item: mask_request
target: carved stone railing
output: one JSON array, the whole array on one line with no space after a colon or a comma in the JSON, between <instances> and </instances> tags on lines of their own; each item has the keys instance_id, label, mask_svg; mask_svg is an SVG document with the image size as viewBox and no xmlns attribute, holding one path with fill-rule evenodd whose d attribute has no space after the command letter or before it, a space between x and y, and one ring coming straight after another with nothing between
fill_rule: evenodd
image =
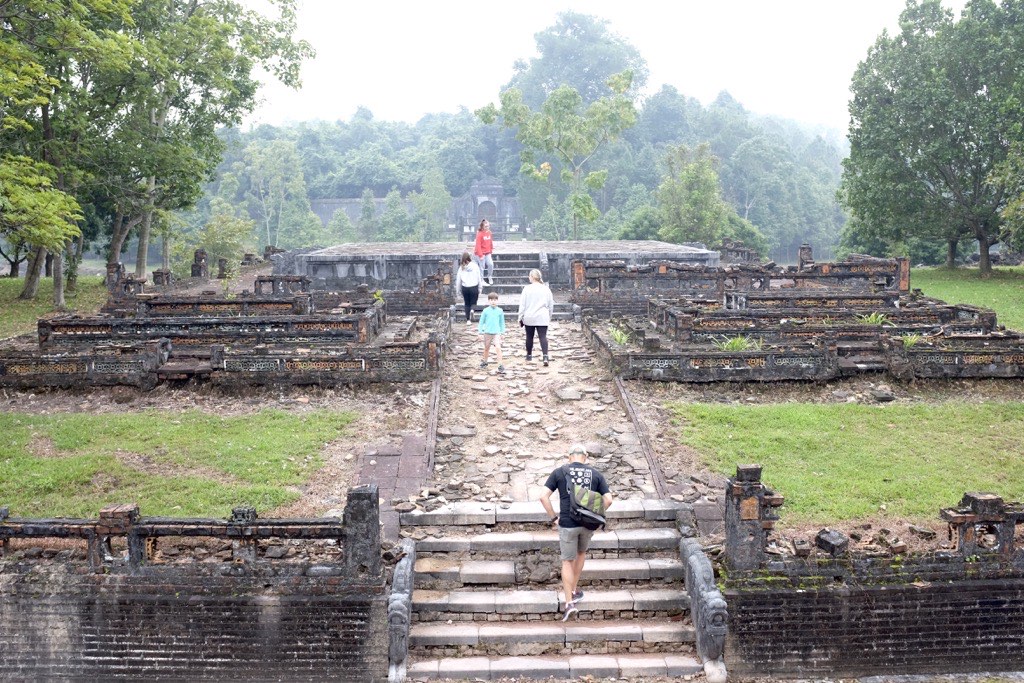
<instances>
[{"instance_id":1,"label":"carved stone railing","mask_svg":"<svg viewBox=\"0 0 1024 683\"><path fill-rule=\"evenodd\" d=\"M407 666L409 633L412 611L412 596L416 555L415 541L407 538L400 543L404 555L395 567L392 584L392 590L388 604L389 677L389 683L399 683L405 679Z\"/></svg>"},{"instance_id":2,"label":"carved stone railing","mask_svg":"<svg viewBox=\"0 0 1024 683\"><path fill-rule=\"evenodd\" d=\"M680 554L684 569L686 586L691 602L691 617L695 630L697 652L703 662L708 683L724 683L726 676L724 653L728 624L727 603L715 584L713 566L697 540L684 537L680 542Z\"/></svg>"}]
</instances>

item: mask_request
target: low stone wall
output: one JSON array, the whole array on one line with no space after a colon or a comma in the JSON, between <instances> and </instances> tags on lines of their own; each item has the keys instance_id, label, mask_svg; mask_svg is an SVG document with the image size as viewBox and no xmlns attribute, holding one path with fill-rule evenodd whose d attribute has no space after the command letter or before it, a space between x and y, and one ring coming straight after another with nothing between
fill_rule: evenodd
<instances>
[{"instance_id":1,"label":"low stone wall","mask_svg":"<svg viewBox=\"0 0 1024 683\"><path fill-rule=\"evenodd\" d=\"M1022 670L1024 659L1024 551L1015 545L1016 528L1024 522L1024 504L1006 503L992 494L966 494L958 507L941 511L957 543L956 549L907 556L893 544L887 557L848 553L848 539L837 531L820 531L816 551L808 546L796 556L769 555L765 550L781 499L760 482L760 466L742 465L726 488L726 576L723 589L730 616L725 658L732 672L779 677L839 677Z\"/></svg>"},{"instance_id":2,"label":"low stone wall","mask_svg":"<svg viewBox=\"0 0 1024 683\"><path fill-rule=\"evenodd\" d=\"M148 389L157 384L155 372L168 360L170 346L166 338L149 341L117 345L100 345L84 353L39 353L36 349L0 348L0 387L27 389L50 387L66 388L84 386L124 385Z\"/></svg>"},{"instance_id":3,"label":"low stone wall","mask_svg":"<svg viewBox=\"0 0 1024 683\"><path fill-rule=\"evenodd\" d=\"M241 509L229 520L138 518L134 506L112 506L96 520L33 520L0 518L0 537L7 548L0 559L0 680L332 680L359 681L384 680L387 669L387 598L381 560L376 486L351 490L343 520L258 520L252 510ZM169 537L220 538L234 548L231 558L162 560L157 540ZM24 546L8 547L11 538L40 540L44 537L87 539L93 564L80 560L74 550L66 548L44 560ZM321 559L272 559L284 554L263 552L267 546L300 553L307 543L339 542ZM110 551L110 539L128 540L128 559Z\"/></svg>"}]
</instances>

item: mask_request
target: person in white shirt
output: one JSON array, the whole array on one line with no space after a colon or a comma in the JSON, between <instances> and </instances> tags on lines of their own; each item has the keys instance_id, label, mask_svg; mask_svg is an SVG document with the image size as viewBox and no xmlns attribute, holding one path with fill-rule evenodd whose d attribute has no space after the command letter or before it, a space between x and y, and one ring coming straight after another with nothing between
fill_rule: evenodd
<instances>
[{"instance_id":1,"label":"person in white shirt","mask_svg":"<svg viewBox=\"0 0 1024 683\"><path fill-rule=\"evenodd\" d=\"M457 272L456 283L463 297L466 321L467 325L472 325L472 312L477 303L482 286L482 279L480 269L467 251L461 256L461 265Z\"/></svg>"},{"instance_id":2,"label":"person in white shirt","mask_svg":"<svg viewBox=\"0 0 1024 683\"><path fill-rule=\"evenodd\" d=\"M530 282L522 291L519 302L518 317L520 325L526 327L526 361L532 361L533 344L535 335L539 338L543 359L543 365L548 367L549 359L547 333L554 307L553 297L549 287L543 283L541 272L537 269L532 269L529 275Z\"/></svg>"}]
</instances>

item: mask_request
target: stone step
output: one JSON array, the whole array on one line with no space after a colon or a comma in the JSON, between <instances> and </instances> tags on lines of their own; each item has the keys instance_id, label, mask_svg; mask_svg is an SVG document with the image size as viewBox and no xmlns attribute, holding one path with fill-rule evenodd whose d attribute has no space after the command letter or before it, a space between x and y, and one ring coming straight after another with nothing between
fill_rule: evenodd
<instances>
[{"instance_id":1,"label":"stone step","mask_svg":"<svg viewBox=\"0 0 1024 683\"><path fill-rule=\"evenodd\" d=\"M547 550L557 551L559 543L557 530L546 528L541 531L497 532L463 536L447 536L429 537L416 541L417 552L497 553L507 557L511 553ZM646 528L622 529L608 531L598 531L593 535L589 548L593 550L618 551L622 550L639 551L676 550L681 536L675 528Z\"/></svg>"},{"instance_id":2,"label":"stone step","mask_svg":"<svg viewBox=\"0 0 1024 683\"><path fill-rule=\"evenodd\" d=\"M631 620L612 619L608 620L556 622L459 622L451 624L434 622L423 622L412 625L409 638L410 648L426 648L459 645L474 647L510 644L553 644L560 647L577 643L613 641L619 643L691 643L695 641L695 630L688 622L663 619Z\"/></svg>"},{"instance_id":3,"label":"stone step","mask_svg":"<svg viewBox=\"0 0 1024 683\"><path fill-rule=\"evenodd\" d=\"M486 503L470 501L461 501L447 504L432 511L416 510L400 514L400 524L404 526L475 525L481 524L490 525L501 523L545 523L548 518L543 506L538 501L527 501L507 503ZM670 521L676 519L677 511L686 506L673 500L649 499L632 499L628 500L615 500L605 516L609 521L624 520ZM552 496L552 502L557 512L559 498Z\"/></svg>"},{"instance_id":4,"label":"stone step","mask_svg":"<svg viewBox=\"0 0 1024 683\"><path fill-rule=\"evenodd\" d=\"M531 590L463 591L425 590L415 589L412 596L413 610L417 612L446 613L468 613L478 615L530 615L537 614L555 617L565 608L564 596L557 590ZM690 599L686 591L678 589L633 589L599 590L586 590L584 598L576 604L580 612L658 612L679 613L689 609Z\"/></svg>"},{"instance_id":5,"label":"stone step","mask_svg":"<svg viewBox=\"0 0 1024 683\"><path fill-rule=\"evenodd\" d=\"M577 679L583 676L630 679L639 677L672 676L686 676L700 673L704 669L695 657L670 654L622 654L618 655L587 655L555 656L484 657L447 658L416 661L408 667L407 677L417 679L468 679L497 680L505 678L535 678Z\"/></svg>"},{"instance_id":6,"label":"stone step","mask_svg":"<svg viewBox=\"0 0 1024 683\"><path fill-rule=\"evenodd\" d=\"M426 583L430 579L466 585L480 584L513 585L517 583L515 562L511 560L482 561L478 560L458 560L435 557L423 557L416 560L415 569L417 583ZM585 584L592 581L625 581L680 580L684 577L684 567L678 558L594 558L587 560L580 581Z\"/></svg>"}]
</instances>

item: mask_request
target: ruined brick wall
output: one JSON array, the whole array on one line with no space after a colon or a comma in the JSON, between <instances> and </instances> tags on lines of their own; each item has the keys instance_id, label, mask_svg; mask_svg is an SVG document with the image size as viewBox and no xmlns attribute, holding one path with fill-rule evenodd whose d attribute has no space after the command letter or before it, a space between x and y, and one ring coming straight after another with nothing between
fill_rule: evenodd
<instances>
[{"instance_id":1,"label":"ruined brick wall","mask_svg":"<svg viewBox=\"0 0 1024 683\"><path fill-rule=\"evenodd\" d=\"M37 680L53 678L71 680L325 680L370 681L387 677L386 597L381 586L353 586L338 576L224 576L206 571L197 563L186 567L146 567L134 575L78 573L76 566L9 562L0 564L0 680Z\"/></svg>"},{"instance_id":2,"label":"ruined brick wall","mask_svg":"<svg viewBox=\"0 0 1024 683\"><path fill-rule=\"evenodd\" d=\"M893 576L893 583L873 585L846 584L813 588L776 588L768 580L759 587L724 590L730 616L726 658L730 671L791 677L892 675L1022 670L1024 662L1024 573L1008 578L969 579L970 569L949 581L911 581Z\"/></svg>"}]
</instances>

